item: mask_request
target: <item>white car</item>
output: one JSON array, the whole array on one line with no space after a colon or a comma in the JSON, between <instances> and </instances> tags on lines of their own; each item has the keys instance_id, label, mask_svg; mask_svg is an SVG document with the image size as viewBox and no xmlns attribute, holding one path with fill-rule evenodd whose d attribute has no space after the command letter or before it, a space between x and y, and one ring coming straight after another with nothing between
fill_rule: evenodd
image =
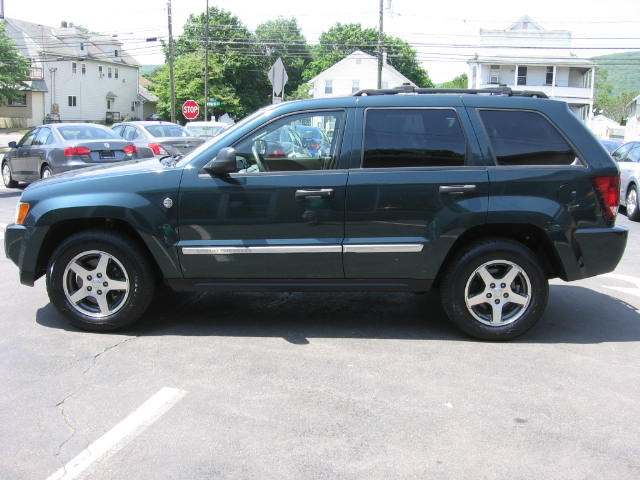
<instances>
[{"instance_id":1,"label":"white car","mask_svg":"<svg viewBox=\"0 0 640 480\"><path fill-rule=\"evenodd\" d=\"M202 137L213 137L221 133L232 125L220 122L206 121L194 121L192 122L188 122L184 127L195 136Z\"/></svg>"},{"instance_id":2,"label":"white car","mask_svg":"<svg viewBox=\"0 0 640 480\"><path fill-rule=\"evenodd\" d=\"M620 205L625 207L628 218L636 221L640 220L640 210L638 202L638 194L640 182L640 141L627 142L612 153L613 158L617 161L620 169L621 175Z\"/></svg>"}]
</instances>

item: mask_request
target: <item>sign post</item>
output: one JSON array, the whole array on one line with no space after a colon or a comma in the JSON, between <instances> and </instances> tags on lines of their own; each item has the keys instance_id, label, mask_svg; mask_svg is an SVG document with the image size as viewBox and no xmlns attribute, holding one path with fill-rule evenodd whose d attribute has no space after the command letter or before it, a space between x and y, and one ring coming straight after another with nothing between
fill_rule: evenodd
<instances>
[{"instance_id":1,"label":"sign post","mask_svg":"<svg viewBox=\"0 0 640 480\"><path fill-rule=\"evenodd\" d=\"M198 117L199 113L199 107L198 103L193 100L186 100L182 106L182 112L184 117L189 120L193 120Z\"/></svg>"},{"instance_id":2,"label":"sign post","mask_svg":"<svg viewBox=\"0 0 640 480\"><path fill-rule=\"evenodd\" d=\"M288 81L288 76L283 63L280 57L278 58L269 71L268 76L269 80L272 85L272 96L273 100L272 103L280 103L284 98L284 86ZM282 96L278 96L282 93Z\"/></svg>"}]
</instances>

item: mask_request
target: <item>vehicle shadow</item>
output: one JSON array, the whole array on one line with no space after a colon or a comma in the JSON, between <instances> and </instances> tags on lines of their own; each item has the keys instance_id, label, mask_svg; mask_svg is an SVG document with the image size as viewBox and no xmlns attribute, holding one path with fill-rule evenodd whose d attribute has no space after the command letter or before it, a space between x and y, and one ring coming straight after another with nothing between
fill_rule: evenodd
<instances>
[{"instance_id":1,"label":"vehicle shadow","mask_svg":"<svg viewBox=\"0 0 640 480\"><path fill-rule=\"evenodd\" d=\"M176 293L163 289L155 298L149 310L137 324L121 333L128 335L147 336L181 335L185 336L280 337L291 343L305 345L313 338L412 339L474 341L451 326L442 309L436 292L419 295L404 293L187 293ZM588 344L594 343L640 341L640 314L637 308L617 298L583 287L568 285L552 285L550 295L550 301L543 319L530 331L512 342L525 343L565 343ZM76 330L49 304L37 311L36 321L46 327Z\"/></svg>"}]
</instances>

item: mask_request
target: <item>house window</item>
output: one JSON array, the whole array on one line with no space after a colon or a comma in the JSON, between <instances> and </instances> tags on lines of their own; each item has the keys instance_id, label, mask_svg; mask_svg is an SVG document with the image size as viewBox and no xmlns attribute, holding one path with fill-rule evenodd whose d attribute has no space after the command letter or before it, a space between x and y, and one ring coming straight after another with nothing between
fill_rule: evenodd
<instances>
[{"instance_id":1,"label":"house window","mask_svg":"<svg viewBox=\"0 0 640 480\"><path fill-rule=\"evenodd\" d=\"M112 101L111 99L107 99L107 110L110 110L112 107Z\"/></svg>"},{"instance_id":2,"label":"house window","mask_svg":"<svg viewBox=\"0 0 640 480\"><path fill-rule=\"evenodd\" d=\"M517 85L526 85L527 83L527 67L525 66L518 66L517 71Z\"/></svg>"},{"instance_id":3,"label":"house window","mask_svg":"<svg viewBox=\"0 0 640 480\"><path fill-rule=\"evenodd\" d=\"M552 66L547 66L546 69L546 76L545 85L549 86L553 84L553 73L554 67Z\"/></svg>"},{"instance_id":4,"label":"house window","mask_svg":"<svg viewBox=\"0 0 640 480\"><path fill-rule=\"evenodd\" d=\"M99 67L98 65L98 69L99 77L102 78L103 76L103 67L101 64Z\"/></svg>"},{"instance_id":5,"label":"house window","mask_svg":"<svg viewBox=\"0 0 640 480\"><path fill-rule=\"evenodd\" d=\"M114 57L118 57L119 56L119 52L116 48L116 50L114 50Z\"/></svg>"},{"instance_id":6,"label":"house window","mask_svg":"<svg viewBox=\"0 0 640 480\"><path fill-rule=\"evenodd\" d=\"M9 100L7 104L8 106L13 107L26 107L27 105L26 93L22 94L18 94L15 98Z\"/></svg>"},{"instance_id":7,"label":"house window","mask_svg":"<svg viewBox=\"0 0 640 480\"><path fill-rule=\"evenodd\" d=\"M108 67L108 75L107 73L108 78L112 78L112 68L110 67Z\"/></svg>"},{"instance_id":8,"label":"house window","mask_svg":"<svg viewBox=\"0 0 640 480\"><path fill-rule=\"evenodd\" d=\"M77 101L76 96L68 96L68 106L71 107L76 107L77 105Z\"/></svg>"},{"instance_id":9,"label":"house window","mask_svg":"<svg viewBox=\"0 0 640 480\"><path fill-rule=\"evenodd\" d=\"M86 73L86 64L82 64L81 67L81 71L82 75L85 75Z\"/></svg>"},{"instance_id":10,"label":"house window","mask_svg":"<svg viewBox=\"0 0 640 480\"><path fill-rule=\"evenodd\" d=\"M80 50L83 51L84 51L84 42L80 42Z\"/></svg>"},{"instance_id":11,"label":"house window","mask_svg":"<svg viewBox=\"0 0 640 480\"><path fill-rule=\"evenodd\" d=\"M72 62L71 65L73 75L74 74L78 73L77 72L77 64L76 62Z\"/></svg>"},{"instance_id":12,"label":"house window","mask_svg":"<svg viewBox=\"0 0 640 480\"><path fill-rule=\"evenodd\" d=\"M360 65L362 63L362 59L361 58L357 58L356 60L356 64Z\"/></svg>"},{"instance_id":13,"label":"house window","mask_svg":"<svg viewBox=\"0 0 640 480\"><path fill-rule=\"evenodd\" d=\"M499 84L500 82L500 66L498 65L491 65L490 70L490 78L489 83L492 84Z\"/></svg>"},{"instance_id":14,"label":"house window","mask_svg":"<svg viewBox=\"0 0 640 480\"><path fill-rule=\"evenodd\" d=\"M114 71L114 76L116 79L119 78L119 72L118 68L115 68Z\"/></svg>"},{"instance_id":15,"label":"house window","mask_svg":"<svg viewBox=\"0 0 640 480\"><path fill-rule=\"evenodd\" d=\"M135 102L131 102L131 112L135 112Z\"/></svg>"},{"instance_id":16,"label":"house window","mask_svg":"<svg viewBox=\"0 0 640 480\"><path fill-rule=\"evenodd\" d=\"M333 92L332 84L332 80L326 80L325 83L325 94L332 94Z\"/></svg>"},{"instance_id":17,"label":"house window","mask_svg":"<svg viewBox=\"0 0 640 480\"><path fill-rule=\"evenodd\" d=\"M359 81L360 80L353 80L352 83L352 93L354 93L360 90Z\"/></svg>"}]
</instances>

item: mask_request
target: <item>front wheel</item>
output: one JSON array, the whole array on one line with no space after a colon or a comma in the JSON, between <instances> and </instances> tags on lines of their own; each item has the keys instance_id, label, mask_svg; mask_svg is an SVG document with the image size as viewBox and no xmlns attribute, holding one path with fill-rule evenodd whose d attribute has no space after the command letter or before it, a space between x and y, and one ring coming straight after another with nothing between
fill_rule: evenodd
<instances>
[{"instance_id":1,"label":"front wheel","mask_svg":"<svg viewBox=\"0 0 640 480\"><path fill-rule=\"evenodd\" d=\"M638 202L638 195L637 190L635 186L632 185L628 187L625 203L627 216L631 220L637 221L640 220L640 210Z\"/></svg>"},{"instance_id":2,"label":"front wheel","mask_svg":"<svg viewBox=\"0 0 640 480\"><path fill-rule=\"evenodd\" d=\"M522 334L532 327L541 317L547 304L548 294L548 284L543 270L536 256L524 245L508 240L496 239L481 241L470 245L449 264L444 276L442 292L442 301L445 312L456 326L473 337L488 340L507 340Z\"/></svg>"},{"instance_id":3,"label":"front wheel","mask_svg":"<svg viewBox=\"0 0 640 480\"><path fill-rule=\"evenodd\" d=\"M74 234L63 242L56 250L52 256L47 269L47 290L52 304L78 328L95 331L106 331L115 330L132 324L145 312L152 298L155 286L155 280L152 266L145 252L128 237L105 230L91 230Z\"/></svg>"},{"instance_id":4,"label":"front wheel","mask_svg":"<svg viewBox=\"0 0 640 480\"><path fill-rule=\"evenodd\" d=\"M13 179L11 170L8 162L4 161L2 164L2 172L3 182L6 188L14 188L18 186L18 182Z\"/></svg>"},{"instance_id":5,"label":"front wheel","mask_svg":"<svg viewBox=\"0 0 640 480\"><path fill-rule=\"evenodd\" d=\"M51 177L53 174L51 168L48 166L46 165L42 167L41 172L41 179L45 179Z\"/></svg>"}]
</instances>

